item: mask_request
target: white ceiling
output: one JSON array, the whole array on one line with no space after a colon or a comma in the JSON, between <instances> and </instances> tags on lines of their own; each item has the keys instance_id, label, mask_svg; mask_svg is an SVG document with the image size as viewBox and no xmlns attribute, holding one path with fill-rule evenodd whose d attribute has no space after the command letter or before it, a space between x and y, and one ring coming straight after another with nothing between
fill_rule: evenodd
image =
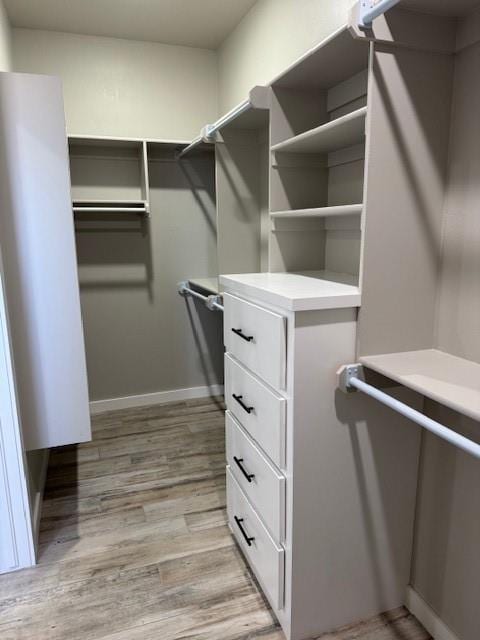
<instances>
[{"instance_id":1,"label":"white ceiling","mask_svg":"<svg viewBox=\"0 0 480 640\"><path fill-rule=\"evenodd\" d=\"M213 49L217 48L254 4L257 0L3 0L13 27L41 29L91 35L115 37Z\"/></svg>"}]
</instances>

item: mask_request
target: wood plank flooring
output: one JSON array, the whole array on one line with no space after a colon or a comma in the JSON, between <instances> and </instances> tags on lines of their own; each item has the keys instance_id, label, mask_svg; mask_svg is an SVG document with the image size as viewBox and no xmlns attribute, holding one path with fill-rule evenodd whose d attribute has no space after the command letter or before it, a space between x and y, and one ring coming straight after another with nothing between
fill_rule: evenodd
<instances>
[{"instance_id":1,"label":"wood plank flooring","mask_svg":"<svg viewBox=\"0 0 480 640\"><path fill-rule=\"evenodd\" d=\"M56 449L51 454L39 541L39 566L0 577L0 639L12 640L285 640L270 610L250 574L226 526L225 501L223 406L217 399L193 401L106 413L93 418L94 437L91 443ZM361 624L322 636L323 640L426 640L429 636L406 610L402 609Z\"/></svg>"}]
</instances>

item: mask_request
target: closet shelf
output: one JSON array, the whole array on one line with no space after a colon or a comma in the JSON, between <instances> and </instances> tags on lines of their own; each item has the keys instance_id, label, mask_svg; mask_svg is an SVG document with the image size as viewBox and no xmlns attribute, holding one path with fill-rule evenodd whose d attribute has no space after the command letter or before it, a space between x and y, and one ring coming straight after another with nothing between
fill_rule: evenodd
<instances>
[{"instance_id":1,"label":"closet shelf","mask_svg":"<svg viewBox=\"0 0 480 640\"><path fill-rule=\"evenodd\" d=\"M361 299L356 277L351 275L325 271L308 271L295 273L281 273L273 272L227 275L220 275L219 280L222 290L233 290L255 299L293 311L314 310L359 307Z\"/></svg>"},{"instance_id":2,"label":"closet shelf","mask_svg":"<svg viewBox=\"0 0 480 640\"><path fill-rule=\"evenodd\" d=\"M305 218L328 217L337 217L354 215L358 215L362 214L363 204L349 204L351 205L330 206L326 207L289 210L271 212L270 214L271 218L285 218L289 219L294 218Z\"/></svg>"},{"instance_id":3,"label":"closet shelf","mask_svg":"<svg viewBox=\"0 0 480 640\"><path fill-rule=\"evenodd\" d=\"M477 421L480 421L480 364L434 349L422 350L362 357L360 361L363 365L421 394Z\"/></svg>"},{"instance_id":4,"label":"closet shelf","mask_svg":"<svg viewBox=\"0 0 480 640\"><path fill-rule=\"evenodd\" d=\"M359 143L364 139L365 133L365 123L367 107L363 107L357 110L340 117L332 121L283 141L272 146L271 151L276 152L309 153L326 153L355 145Z\"/></svg>"},{"instance_id":5,"label":"closet shelf","mask_svg":"<svg viewBox=\"0 0 480 640\"><path fill-rule=\"evenodd\" d=\"M220 291L219 285L217 277L213 277L209 278L191 278L187 280L193 286L201 289L211 294L219 295Z\"/></svg>"}]
</instances>

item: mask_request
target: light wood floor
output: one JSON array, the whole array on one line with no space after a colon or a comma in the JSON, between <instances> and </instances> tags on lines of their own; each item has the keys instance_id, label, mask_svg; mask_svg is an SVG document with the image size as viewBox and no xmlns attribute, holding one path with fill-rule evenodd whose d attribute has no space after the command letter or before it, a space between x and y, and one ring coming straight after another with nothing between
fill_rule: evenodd
<instances>
[{"instance_id":1,"label":"light wood floor","mask_svg":"<svg viewBox=\"0 0 480 640\"><path fill-rule=\"evenodd\" d=\"M285 640L233 541L225 522L224 423L222 407L212 399L109 413L94 418L94 441L75 447L65 447L52 451L40 533L39 566L0 577L0 639L10 640ZM425 640L430 637L404 608L361 624L322 636L323 640Z\"/></svg>"}]
</instances>

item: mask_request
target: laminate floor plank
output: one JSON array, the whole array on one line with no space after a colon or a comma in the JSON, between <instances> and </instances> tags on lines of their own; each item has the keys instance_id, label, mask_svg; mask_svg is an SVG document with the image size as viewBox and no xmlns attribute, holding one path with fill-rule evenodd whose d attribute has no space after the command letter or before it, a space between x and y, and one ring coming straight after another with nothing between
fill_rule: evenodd
<instances>
[{"instance_id":1,"label":"laminate floor plank","mask_svg":"<svg viewBox=\"0 0 480 640\"><path fill-rule=\"evenodd\" d=\"M39 566L0 577L0 639L11 640L285 640L270 609L248 569L227 527L225 487L224 406L221 398L216 397L98 414L93 419L93 441L73 447L61 447L51 452L39 537ZM323 636L321 640L425 640L428 636L411 615L405 609Z\"/></svg>"}]
</instances>

